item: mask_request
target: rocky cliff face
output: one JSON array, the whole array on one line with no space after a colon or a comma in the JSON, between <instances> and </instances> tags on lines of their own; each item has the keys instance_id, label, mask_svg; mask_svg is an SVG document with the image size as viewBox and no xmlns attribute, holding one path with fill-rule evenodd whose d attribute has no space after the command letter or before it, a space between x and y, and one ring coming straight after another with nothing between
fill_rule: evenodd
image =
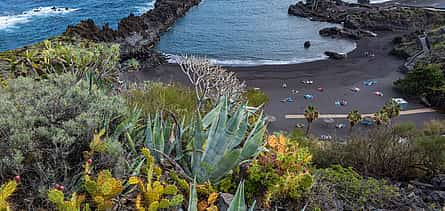
<instances>
[{"instance_id":1,"label":"rocky cliff face","mask_svg":"<svg viewBox=\"0 0 445 211\"><path fill-rule=\"evenodd\" d=\"M388 6L382 7L364 4L358 4L346 3L340 0L314 0L307 3L299 2L296 4L289 7L288 13L292 15L303 17L307 17L312 20L336 23L343 23L345 28L355 35L358 30L383 31L426 29L442 24L445 24L445 12L435 11L427 9L397 6Z\"/></svg>"},{"instance_id":2,"label":"rocky cliff face","mask_svg":"<svg viewBox=\"0 0 445 211\"><path fill-rule=\"evenodd\" d=\"M140 16L131 15L123 19L119 22L116 30L111 29L107 24L100 28L91 19L83 21L76 25L68 27L64 34L67 36L74 36L99 42L108 42L119 43L121 47L121 59L124 61L131 58L135 58L143 62L143 66L152 66L162 63L162 56L152 49L159 40L161 34L174 24L176 20L185 15L188 10L194 6L199 4L201 0L157 0L155 4L155 8Z\"/></svg>"}]
</instances>

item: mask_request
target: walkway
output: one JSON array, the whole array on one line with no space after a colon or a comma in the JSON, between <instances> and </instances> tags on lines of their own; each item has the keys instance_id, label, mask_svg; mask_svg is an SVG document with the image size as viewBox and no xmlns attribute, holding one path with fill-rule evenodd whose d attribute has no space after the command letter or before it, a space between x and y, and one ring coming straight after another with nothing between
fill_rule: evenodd
<instances>
[{"instance_id":1,"label":"walkway","mask_svg":"<svg viewBox=\"0 0 445 211\"><path fill-rule=\"evenodd\" d=\"M407 115L425 113L430 113L437 112L433 109L429 108L420 108L422 109L417 109L402 111L400 113L401 117L403 115ZM325 118L333 118L331 119L340 118L347 118L347 114L323 114L319 115L319 117L320 119ZM285 118L288 119L305 119L304 114L298 114L294 115L285 115ZM375 114L362 114L363 117L371 117Z\"/></svg>"}]
</instances>

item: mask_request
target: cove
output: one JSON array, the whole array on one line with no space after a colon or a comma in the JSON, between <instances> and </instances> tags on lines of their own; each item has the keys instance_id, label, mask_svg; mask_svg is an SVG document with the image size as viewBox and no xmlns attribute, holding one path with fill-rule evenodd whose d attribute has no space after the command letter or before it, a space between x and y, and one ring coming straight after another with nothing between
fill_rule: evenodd
<instances>
[{"instance_id":1,"label":"cove","mask_svg":"<svg viewBox=\"0 0 445 211\"><path fill-rule=\"evenodd\" d=\"M316 22L301 18L287 15L288 6L296 2L293 0L204 0L200 5L192 9L186 16L182 18L167 32L162 36L157 48L171 58L170 62L174 62L175 55L183 55L187 54L207 57L216 64L234 66L273 64L283 64L298 63L322 59L326 58L323 51L350 52L356 47L354 42L346 40L341 40L321 37L317 32L322 28L335 26L335 24ZM303 46L306 40L311 40L312 46L306 50Z\"/></svg>"}]
</instances>

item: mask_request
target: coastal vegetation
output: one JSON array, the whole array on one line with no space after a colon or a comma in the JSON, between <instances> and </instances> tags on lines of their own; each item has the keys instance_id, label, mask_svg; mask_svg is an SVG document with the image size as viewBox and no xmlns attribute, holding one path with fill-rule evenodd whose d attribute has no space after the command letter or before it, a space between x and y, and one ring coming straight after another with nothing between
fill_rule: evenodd
<instances>
[{"instance_id":1,"label":"coastal vegetation","mask_svg":"<svg viewBox=\"0 0 445 211\"><path fill-rule=\"evenodd\" d=\"M347 116L351 132L344 140L322 141L311 134L311 127L322 115L315 106L308 106L303 113L308 124L305 131L268 131L269 123L262 106L269 102L268 96L259 89L249 89L235 74L200 57L183 57L179 65L187 84L152 82L133 84L121 81L123 72L138 71L142 66L136 58L124 58L135 52L127 52L129 43L98 43L108 38L106 27L96 42L86 40L64 41L53 39L19 50L0 53L0 210L44 210L75 211L102 210L184 210L193 211L314 210L439 209L445 205L445 121L429 121L421 129L409 123L397 124L391 120L400 115L400 105L390 101L374 114L372 121L378 125L368 130L359 130L358 126L363 118L359 110L352 110ZM444 105L445 80L440 63L418 66L394 85L408 95L423 95L436 105ZM182 6L174 1L162 1L157 7L167 9L171 3L176 9L165 12L175 17L185 14ZM385 17L394 18L406 13L411 17L417 15L401 8L394 16L382 11ZM68 32L85 36L82 25L70 28ZM158 29L164 30L175 20L166 18ZM108 33L121 36L125 34L125 28ZM149 19L161 11L157 10L143 17ZM124 23L131 25L136 18L129 17ZM421 11L419 16L427 16L429 12ZM371 15L372 20L377 22L378 18Z\"/></svg>"}]
</instances>

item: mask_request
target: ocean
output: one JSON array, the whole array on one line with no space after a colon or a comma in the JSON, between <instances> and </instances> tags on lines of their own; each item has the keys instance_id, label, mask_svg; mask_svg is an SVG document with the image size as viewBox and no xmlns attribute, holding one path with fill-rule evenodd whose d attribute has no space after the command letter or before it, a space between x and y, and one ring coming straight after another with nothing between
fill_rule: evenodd
<instances>
[{"instance_id":1,"label":"ocean","mask_svg":"<svg viewBox=\"0 0 445 211\"><path fill-rule=\"evenodd\" d=\"M204 0L201 4L193 9L184 17L179 20L169 31L164 34L156 48L168 56L171 62L175 62L175 58L179 55L196 55L206 57L218 64L239 66L250 65L298 63L317 60L326 58L323 51L350 52L357 46L353 41L320 37L318 31L324 27L339 26L334 24L310 21L306 19L287 15L287 11L289 4L294 4L296 0ZM68 25L77 23L81 20L90 18L99 24L109 23L111 27L116 28L119 20L131 13L139 15L153 8L154 0L81 0L77 1L61 0L0 0L0 51L17 48L44 40L49 37L62 33ZM305 41L310 41L312 46L306 50L303 46Z\"/></svg>"},{"instance_id":2,"label":"ocean","mask_svg":"<svg viewBox=\"0 0 445 211\"><path fill-rule=\"evenodd\" d=\"M71 24L76 24L81 20L90 18L99 24L109 23L112 27L116 28L120 19L126 17L131 13L139 15L154 7L154 0L79 0L75 1L69 0L0 0L0 51L17 48L44 40L49 37L57 35L65 31L66 27Z\"/></svg>"}]
</instances>

